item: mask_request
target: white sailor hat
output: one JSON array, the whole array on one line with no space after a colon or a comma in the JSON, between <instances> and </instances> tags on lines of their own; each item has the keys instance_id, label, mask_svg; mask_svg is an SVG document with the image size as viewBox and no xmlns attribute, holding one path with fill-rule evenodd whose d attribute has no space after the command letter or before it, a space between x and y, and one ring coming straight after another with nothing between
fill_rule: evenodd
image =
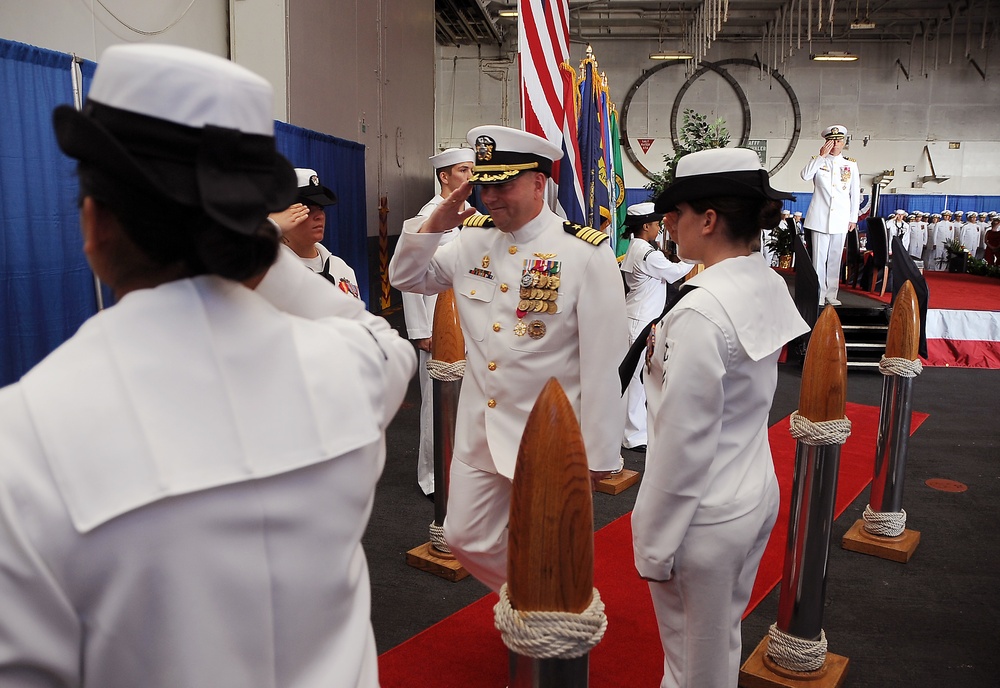
<instances>
[{"instance_id":1,"label":"white sailor hat","mask_svg":"<svg viewBox=\"0 0 1000 688\"><path fill-rule=\"evenodd\" d=\"M475 151L471 148L460 147L456 148L452 147L447 149L429 157L429 160L435 170L452 167L452 166L463 162L472 163L475 161Z\"/></svg>"},{"instance_id":2,"label":"white sailor hat","mask_svg":"<svg viewBox=\"0 0 1000 688\"><path fill-rule=\"evenodd\" d=\"M267 213L286 208L295 197L293 166L275 149L272 87L264 78L223 58L189 48L159 44L114 45L104 50L84 106L80 112L69 106L56 107L52 118L59 146L68 156L109 172L122 181L119 193L162 200L201 210L223 227L242 234L255 234Z\"/></svg>"},{"instance_id":3,"label":"white sailor hat","mask_svg":"<svg viewBox=\"0 0 1000 688\"><path fill-rule=\"evenodd\" d=\"M898 215L903 214L901 215L906 215L906 211L902 209L898 209L896 210L895 210L894 214Z\"/></svg>"},{"instance_id":4,"label":"white sailor hat","mask_svg":"<svg viewBox=\"0 0 1000 688\"><path fill-rule=\"evenodd\" d=\"M483 185L504 183L527 171L538 172L551 176L553 162L562 158L562 149L544 138L518 129L496 125L485 125L470 129L466 138L475 151L475 164L470 183Z\"/></svg>"},{"instance_id":5,"label":"white sailor hat","mask_svg":"<svg viewBox=\"0 0 1000 688\"><path fill-rule=\"evenodd\" d=\"M802 212L800 211L796 211L793 213L793 217L800 218L802 217Z\"/></svg>"},{"instance_id":6,"label":"white sailor hat","mask_svg":"<svg viewBox=\"0 0 1000 688\"><path fill-rule=\"evenodd\" d=\"M337 195L321 183L315 170L306 168L295 168L298 190L298 202L308 205L328 206L337 203Z\"/></svg>"},{"instance_id":7,"label":"white sailor hat","mask_svg":"<svg viewBox=\"0 0 1000 688\"><path fill-rule=\"evenodd\" d=\"M835 140L847 138L849 132L848 132L847 128L842 125L833 125L826 128L821 132L821 136L825 139L830 140Z\"/></svg>"},{"instance_id":8,"label":"white sailor hat","mask_svg":"<svg viewBox=\"0 0 1000 688\"><path fill-rule=\"evenodd\" d=\"M791 211L787 208L783 208L781 211L781 215L783 216L787 216L791 215Z\"/></svg>"},{"instance_id":9,"label":"white sailor hat","mask_svg":"<svg viewBox=\"0 0 1000 688\"><path fill-rule=\"evenodd\" d=\"M773 189L770 185L767 172L762 168L759 157L754 151L743 148L716 148L690 153L680 158L676 166L674 182L670 185L655 199L655 210L662 212L674 211L678 203L716 197L737 197L779 200L796 200L794 195Z\"/></svg>"},{"instance_id":10,"label":"white sailor hat","mask_svg":"<svg viewBox=\"0 0 1000 688\"><path fill-rule=\"evenodd\" d=\"M626 233L632 233L636 229L649 222L658 222L663 218L663 213L656 212L654 202L644 202L628 206L626 213L625 221Z\"/></svg>"}]
</instances>

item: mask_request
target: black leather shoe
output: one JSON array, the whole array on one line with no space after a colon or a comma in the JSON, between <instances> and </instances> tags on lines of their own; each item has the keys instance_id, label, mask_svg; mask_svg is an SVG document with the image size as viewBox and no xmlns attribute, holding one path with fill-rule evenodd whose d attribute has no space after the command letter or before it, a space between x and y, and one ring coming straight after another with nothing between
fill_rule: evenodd
<instances>
[{"instance_id":1,"label":"black leather shoe","mask_svg":"<svg viewBox=\"0 0 1000 688\"><path fill-rule=\"evenodd\" d=\"M641 444L643 445L638 445L629 449L631 451L642 454L645 454L647 450L647 444Z\"/></svg>"}]
</instances>

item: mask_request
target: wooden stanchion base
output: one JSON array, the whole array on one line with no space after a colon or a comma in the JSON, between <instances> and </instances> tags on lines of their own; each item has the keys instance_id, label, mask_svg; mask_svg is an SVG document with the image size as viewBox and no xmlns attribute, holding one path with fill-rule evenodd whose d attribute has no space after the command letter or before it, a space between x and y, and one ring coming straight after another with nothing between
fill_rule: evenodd
<instances>
[{"instance_id":1,"label":"wooden stanchion base","mask_svg":"<svg viewBox=\"0 0 1000 688\"><path fill-rule=\"evenodd\" d=\"M623 469L620 473L608 477L597 482L596 489L597 492L613 495L617 495L635 484L639 478L639 472L627 469Z\"/></svg>"},{"instance_id":2,"label":"wooden stanchion base","mask_svg":"<svg viewBox=\"0 0 1000 688\"><path fill-rule=\"evenodd\" d=\"M450 581L457 582L469 576L469 572L463 567L453 555L449 554L445 556L433 548L430 541L407 552L406 559L408 565L426 571Z\"/></svg>"},{"instance_id":3,"label":"wooden stanchion base","mask_svg":"<svg viewBox=\"0 0 1000 688\"><path fill-rule=\"evenodd\" d=\"M740 669L738 684L741 688L840 688L845 680L849 662L848 658L828 652L822 668L809 672L800 672L788 670L776 664L766 654L769 639L766 635Z\"/></svg>"},{"instance_id":4,"label":"wooden stanchion base","mask_svg":"<svg viewBox=\"0 0 1000 688\"><path fill-rule=\"evenodd\" d=\"M908 563L920 541L920 531L905 529L899 536L891 537L872 535L864 529L864 519L859 519L842 538L842 548L848 550L870 555L901 563Z\"/></svg>"}]
</instances>

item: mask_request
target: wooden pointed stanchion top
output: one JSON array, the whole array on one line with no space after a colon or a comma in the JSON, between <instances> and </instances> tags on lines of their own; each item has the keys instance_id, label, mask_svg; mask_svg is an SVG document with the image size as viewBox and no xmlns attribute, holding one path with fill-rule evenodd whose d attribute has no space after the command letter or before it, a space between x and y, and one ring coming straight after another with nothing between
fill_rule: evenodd
<instances>
[{"instance_id":1,"label":"wooden pointed stanchion top","mask_svg":"<svg viewBox=\"0 0 1000 688\"><path fill-rule=\"evenodd\" d=\"M845 340L841 324L834 308L828 305L820 315L812 332L803 365L798 414L814 423L841 419L845 416L847 363Z\"/></svg>"},{"instance_id":2,"label":"wooden pointed stanchion top","mask_svg":"<svg viewBox=\"0 0 1000 688\"><path fill-rule=\"evenodd\" d=\"M434 312L431 348L431 356L434 360L450 364L458 361L465 360L465 346L453 290L450 289L439 294L436 303Z\"/></svg>"},{"instance_id":3,"label":"wooden pointed stanchion top","mask_svg":"<svg viewBox=\"0 0 1000 688\"><path fill-rule=\"evenodd\" d=\"M897 295L890 320L887 337L885 353L886 357L895 358L901 358L912 361L918 358L920 335L920 326L919 305L915 290L911 282L907 280L900 289Z\"/></svg>"},{"instance_id":4,"label":"wooden pointed stanchion top","mask_svg":"<svg viewBox=\"0 0 1000 688\"><path fill-rule=\"evenodd\" d=\"M512 487L509 527L508 556L508 595L512 608L521 611L552 611L581 613L590 605L593 589L593 518L590 476L582 435L572 407L558 381L551 377L540 393L528 418L519 449Z\"/></svg>"}]
</instances>

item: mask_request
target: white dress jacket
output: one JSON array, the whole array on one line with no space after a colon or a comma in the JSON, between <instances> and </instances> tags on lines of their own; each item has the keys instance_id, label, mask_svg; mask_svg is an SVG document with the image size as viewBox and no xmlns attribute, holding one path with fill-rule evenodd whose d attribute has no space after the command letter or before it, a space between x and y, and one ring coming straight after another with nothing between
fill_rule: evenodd
<instances>
[{"instance_id":1,"label":"white dress jacket","mask_svg":"<svg viewBox=\"0 0 1000 688\"><path fill-rule=\"evenodd\" d=\"M825 234L846 234L850 223L857 223L860 209L860 176L856 162L841 155L836 156L815 156L806 164L801 173L801 179L814 182L814 192L803 223L805 228Z\"/></svg>"},{"instance_id":2,"label":"white dress jacket","mask_svg":"<svg viewBox=\"0 0 1000 688\"><path fill-rule=\"evenodd\" d=\"M456 423L454 459L479 469L512 478L525 422L541 389L550 377L557 377L580 421L591 470L618 469L625 411L616 369L628 346L622 282L615 257L606 240L597 247L564 231L564 220L545 208L516 232L505 233L495 228L466 227L449 244L439 247L439 234L417 232L425 218L406 220L389 271L391 283L402 292L439 293L453 286L467 351L467 360ZM541 265L557 263L560 280L552 312L530 312L518 317L522 275L533 265ZM515 333L520 322L537 336Z\"/></svg>"}]
</instances>

